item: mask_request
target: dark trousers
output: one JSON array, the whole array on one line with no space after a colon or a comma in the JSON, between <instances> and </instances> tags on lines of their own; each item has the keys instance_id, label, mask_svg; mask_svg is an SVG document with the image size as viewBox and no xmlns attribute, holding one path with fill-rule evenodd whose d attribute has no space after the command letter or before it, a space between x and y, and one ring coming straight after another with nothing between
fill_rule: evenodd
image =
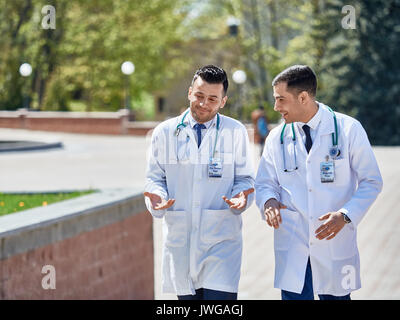
<instances>
[{"instance_id":1,"label":"dark trousers","mask_svg":"<svg viewBox=\"0 0 400 320\"><path fill-rule=\"evenodd\" d=\"M220 291L208 289L201 288L196 290L196 294L194 295L185 295L177 296L179 301L180 300L237 300L237 293L235 293Z\"/></svg>"},{"instance_id":2,"label":"dark trousers","mask_svg":"<svg viewBox=\"0 0 400 320\"><path fill-rule=\"evenodd\" d=\"M300 294L283 290L281 292L282 300L314 300L314 295L312 283L312 272L311 268L310 259L308 259L307 267L306 272L303 290ZM351 300L350 294L344 296L322 295L318 295L320 300Z\"/></svg>"}]
</instances>

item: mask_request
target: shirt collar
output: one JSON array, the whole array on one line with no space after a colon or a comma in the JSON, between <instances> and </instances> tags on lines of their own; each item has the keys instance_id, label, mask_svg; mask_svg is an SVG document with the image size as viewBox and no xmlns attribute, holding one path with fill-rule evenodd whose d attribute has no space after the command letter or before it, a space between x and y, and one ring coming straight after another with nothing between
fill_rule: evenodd
<instances>
[{"instance_id":1,"label":"shirt collar","mask_svg":"<svg viewBox=\"0 0 400 320\"><path fill-rule=\"evenodd\" d=\"M192 117L191 111L188 112L187 118L189 122L190 127L192 128L197 124L196 120ZM204 124L207 130L208 129L209 129L216 120L217 114L214 118L205 123Z\"/></svg>"},{"instance_id":2,"label":"shirt collar","mask_svg":"<svg viewBox=\"0 0 400 320\"><path fill-rule=\"evenodd\" d=\"M321 116L322 110L321 112L321 107L317 101L318 106L318 110L316 114L314 115L312 119L311 119L306 123L301 122L297 122L298 128L301 129L302 129L303 125L307 124L312 130L316 130L318 128L319 124L321 121Z\"/></svg>"}]
</instances>

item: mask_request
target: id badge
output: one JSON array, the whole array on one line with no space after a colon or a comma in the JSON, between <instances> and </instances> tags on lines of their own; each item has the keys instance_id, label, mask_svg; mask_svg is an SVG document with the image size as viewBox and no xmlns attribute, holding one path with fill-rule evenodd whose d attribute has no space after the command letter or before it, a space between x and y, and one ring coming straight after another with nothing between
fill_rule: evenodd
<instances>
[{"instance_id":1,"label":"id badge","mask_svg":"<svg viewBox=\"0 0 400 320\"><path fill-rule=\"evenodd\" d=\"M334 182L334 175L335 177L334 168L334 161L326 161L320 163L320 168L321 182L324 183L329 183Z\"/></svg>"},{"instance_id":2,"label":"id badge","mask_svg":"<svg viewBox=\"0 0 400 320\"><path fill-rule=\"evenodd\" d=\"M222 160L219 158L211 158L208 167L208 177L213 178L221 178L222 176Z\"/></svg>"}]
</instances>

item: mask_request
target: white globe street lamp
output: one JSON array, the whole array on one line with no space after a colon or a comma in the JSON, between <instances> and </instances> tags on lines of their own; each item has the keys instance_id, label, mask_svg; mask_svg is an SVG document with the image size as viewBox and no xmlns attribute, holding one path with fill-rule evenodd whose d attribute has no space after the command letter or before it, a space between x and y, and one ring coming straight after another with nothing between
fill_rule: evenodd
<instances>
[{"instance_id":1,"label":"white globe street lamp","mask_svg":"<svg viewBox=\"0 0 400 320\"><path fill-rule=\"evenodd\" d=\"M126 62L122 63L121 68L122 73L126 75L130 75L135 71L135 67L133 63L130 61L124 61Z\"/></svg>"},{"instance_id":2,"label":"white globe street lamp","mask_svg":"<svg viewBox=\"0 0 400 320\"><path fill-rule=\"evenodd\" d=\"M122 63L121 68L122 73L125 75L125 105L126 111L127 109L129 113L131 112L130 103L130 97L129 93L130 83L130 78L129 76L135 71L135 67L133 63L130 61L126 61Z\"/></svg>"},{"instance_id":3,"label":"white globe street lamp","mask_svg":"<svg viewBox=\"0 0 400 320\"><path fill-rule=\"evenodd\" d=\"M241 70L237 70L233 73L232 77L233 81L237 84L238 90L238 102L236 105L237 112L239 117L239 119L241 119L242 113L242 85L246 82L247 78L245 71Z\"/></svg>"},{"instance_id":4,"label":"white globe street lamp","mask_svg":"<svg viewBox=\"0 0 400 320\"><path fill-rule=\"evenodd\" d=\"M30 76L32 72L32 68L30 64L28 63L24 63L20 66L19 70L19 73L24 77L26 77Z\"/></svg>"},{"instance_id":5,"label":"white globe street lamp","mask_svg":"<svg viewBox=\"0 0 400 320\"><path fill-rule=\"evenodd\" d=\"M20 75L26 78L30 76L32 72L32 68L30 64L28 63L24 63L20 65L19 71ZM29 102L30 98L28 93L24 94L24 91L28 92L28 89L26 89L22 88L23 102L24 109L25 108L29 110ZM27 86L26 82L23 87L25 86L25 87Z\"/></svg>"},{"instance_id":6,"label":"white globe street lamp","mask_svg":"<svg viewBox=\"0 0 400 320\"><path fill-rule=\"evenodd\" d=\"M234 82L238 84L244 84L247 79L246 73L242 70L238 70L234 72L232 76Z\"/></svg>"}]
</instances>

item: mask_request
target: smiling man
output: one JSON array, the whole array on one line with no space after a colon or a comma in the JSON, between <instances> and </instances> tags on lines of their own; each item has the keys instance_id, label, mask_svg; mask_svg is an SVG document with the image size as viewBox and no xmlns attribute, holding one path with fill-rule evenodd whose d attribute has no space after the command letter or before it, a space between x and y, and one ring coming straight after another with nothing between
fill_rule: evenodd
<instances>
[{"instance_id":1,"label":"smiling man","mask_svg":"<svg viewBox=\"0 0 400 320\"><path fill-rule=\"evenodd\" d=\"M334 111L322 103L315 100L317 85L317 78L310 66L296 65L283 71L273 80L274 110L280 113L284 121L277 127L272 130L267 138L256 178L256 202L267 224L274 228L275 272L275 287L282 289L282 300L314 299L314 293L324 300L349 300L351 291L361 288L359 257L356 240L356 228L382 189L382 179L366 133L361 124L355 119Z\"/></svg>"},{"instance_id":2,"label":"smiling man","mask_svg":"<svg viewBox=\"0 0 400 320\"><path fill-rule=\"evenodd\" d=\"M168 293L176 293L179 299L217 299L236 300L240 274L242 247L242 222L241 213L250 206L254 198L254 175L251 155L249 151L249 142L246 129L239 121L219 114L219 110L224 107L227 100L228 79L224 69L210 65L197 70L188 91L189 108L179 116L161 123L154 129L146 174L145 199L147 208L155 218L163 218L163 292Z\"/></svg>"}]
</instances>

